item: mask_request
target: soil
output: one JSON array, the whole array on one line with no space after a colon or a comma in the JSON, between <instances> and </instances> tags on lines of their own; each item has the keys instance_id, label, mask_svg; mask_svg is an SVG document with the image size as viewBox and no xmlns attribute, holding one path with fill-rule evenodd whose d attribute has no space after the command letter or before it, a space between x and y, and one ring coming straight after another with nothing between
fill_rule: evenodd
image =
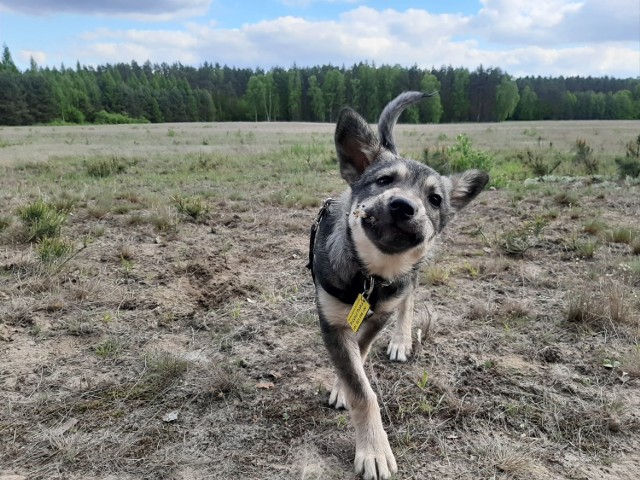
<instances>
[{"instance_id":1,"label":"soil","mask_svg":"<svg viewBox=\"0 0 640 480\"><path fill-rule=\"evenodd\" d=\"M131 225L127 215L108 214L102 221L106 231L58 268L42 268L28 244L4 244L0 254L0 479L353 479L354 433L347 413L326 406L334 376L318 330L311 279L307 268L308 229L318 209L238 202L219 204L201 222L182 220L177 232L157 232L151 224ZM567 243L573 234L583 241L593 238L581 230L597 214L611 229L625 225L640 232L640 196L637 186L593 184L582 178L568 185L552 184L523 190L517 199L511 191L486 191L445 230L425 271L436 265L448 274L438 282L429 282L426 272L417 297L417 326L424 333L407 364L389 362L386 353L389 331L375 342L366 369L380 402L383 420L399 465L398 478L636 479L640 468L640 376L638 276L633 276L628 266L638 259L629 245L602 239L593 258L580 258ZM601 302L610 301L618 291L626 314L574 322L567 320L567 308L580 294ZM505 233L543 216L547 220L541 234L522 256L509 256L499 246ZM81 211L66 224L67 234L78 239L92 230L94 221ZM554 193L569 190L579 198L578 206L556 204ZM123 263L123 246L131 263Z\"/></svg>"}]
</instances>

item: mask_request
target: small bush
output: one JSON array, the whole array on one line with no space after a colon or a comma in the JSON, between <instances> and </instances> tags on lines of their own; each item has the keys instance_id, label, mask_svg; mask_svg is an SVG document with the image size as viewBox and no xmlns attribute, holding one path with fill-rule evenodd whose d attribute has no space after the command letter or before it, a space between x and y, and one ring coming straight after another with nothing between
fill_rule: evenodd
<instances>
[{"instance_id":1,"label":"small bush","mask_svg":"<svg viewBox=\"0 0 640 480\"><path fill-rule=\"evenodd\" d=\"M572 235L569 239L565 241L565 247L568 251L572 252L579 258L588 259L592 259L599 247L599 244L597 240L580 240L576 235Z\"/></svg>"},{"instance_id":2,"label":"small bush","mask_svg":"<svg viewBox=\"0 0 640 480\"><path fill-rule=\"evenodd\" d=\"M640 135L633 141L629 142L626 146L626 153L624 158L616 158L615 161L618 168L618 173L621 178L631 177L634 178L640 176Z\"/></svg>"},{"instance_id":3,"label":"small bush","mask_svg":"<svg viewBox=\"0 0 640 480\"><path fill-rule=\"evenodd\" d=\"M54 238L58 236L62 225L66 220L66 215L60 212L52 205L40 199L34 202L24 205L18 208L18 215L28 230L27 237L27 241L34 242L40 241L46 237Z\"/></svg>"},{"instance_id":4,"label":"small bush","mask_svg":"<svg viewBox=\"0 0 640 480\"><path fill-rule=\"evenodd\" d=\"M0 216L0 232L1 232L7 229L11 225L13 221L12 217L8 216Z\"/></svg>"},{"instance_id":5,"label":"small bush","mask_svg":"<svg viewBox=\"0 0 640 480\"><path fill-rule=\"evenodd\" d=\"M177 195L171 198L172 199L179 213L189 216L194 220L198 220L208 213L208 207L202 199L198 197L184 197Z\"/></svg>"},{"instance_id":6,"label":"small bush","mask_svg":"<svg viewBox=\"0 0 640 480\"><path fill-rule=\"evenodd\" d=\"M636 237L635 233L632 229L625 227L622 227L612 230L609 235L608 238L611 242L616 243L631 244Z\"/></svg>"},{"instance_id":7,"label":"small bush","mask_svg":"<svg viewBox=\"0 0 640 480\"><path fill-rule=\"evenodd\" d=\"M606 228L606 224L600 219L595 218L589 221L584 225L583 230L584 232L589 234L596 235L601 234Z\"/></svg>"},{"instance_id":8,"label":"small bush","mask_svg":"<svg viewBox=\"0 0 640 480\"><path fill-rule=\"evenodd\" d=\"M424 269L422 276L423 284L434 286L447 284L449 277L450 273L448 269L435 265L430 265Z\"/></svg>"},{"instance_id":9,"label":"small bush","mask_svg":"<svg viewBox=\"0 0 640 480\"><path fill-rule=\"evenodd\" d=\"M527 251L540 243L540 238L543 230L546 225L546 219L539 217L533 221L527 222L516 228L504 231L502 234L496 237L496 244L501 251L507 255L515 257L523 257Z\"/></svg>"},{"instance_id":10,"label":"small bush","mask_svg":"<svg viewBox=\"0 0 640 480\"><path fill-rule=\"evenodd\" d=\"M128 166L128 162L118 157L115 156L110 158L98 158L86 162L87 175L97 178L102 178L125 172Z\"/></svg>"},{"instance_id":11,"label":"small bush","mask_svg":"<svg viewBox=\"0 0 640 480\"><path fill-rule=\"evenodd\" d=\"M561 164L563 160L559 159L552 163L549 163L541 152L535 152L529 149L528 149L523 152L516 153L516 158L526 167L530 169L535 176L540 177L551 175Z\"/></svg>"},{"instance_id":12,"label":"small bush","mask_svg":"<svg viewBox=\"0 0 640 480\"><path fill-rule=\"evenodd\" d=\"M600 167L598 159L593 154L593 148L589 146L586 140L582 139L577 139L574 145L574 161L575 163L583 166L587 174L592 175L598 172Z\"/></svg>"},{"instance_id":13,"label":"small bush","mask_svg":"<svg viewBox=\"0 0 640 480\"><path fill-rule=\"evenodd\" d=\"M493 165L493 158L489 153L472 148L471 140L464 134L459 134L456 138L456 144L446 148L435 149L433 152L428 148L423 151L423 162L435 170L444 175L464 171L470 169L477 169L489 171Z\"/></svg>"},{"instance_id":14,"label":"small bush","mask_svg":"<svg viewBox=\"0 0 640 480\"><path fill-rule=\"evenodd\" d=\"M471 140L465 134L461 134L456 137L457 143L448 149L451 157L451 168L453 172L461 172L470 169L490 170L493 164L493 158L489 153L478 150L472 148Z\"/></svg>"},{"instance_id":15,"label":"small bush","mask_svg":"<svg viewBox=\"0 0 640 480\"><path fill-rule=\"evenodd\" d=\"M55 238L46 237L38 242L36 249L39 259L44 263L51 263L62 260L71 254L74 248L73 244L70 240L59 237Z\"/></svg>"},{"instance_id":16,"label":"small bush","mask_svg":"<svg viewBox=\"0 0 640 480\"><path fill-rule=\"evenodd\" d=\"M601 291L593 291L593 290L574 292L568 305L566 312L566 320L571 323L583 325L592 328L608 330L615 330L617 325L628 324L633 321L632 311L625 292L621 286L610 284L603 287Z\"/></svg>"},{"instance_id":17,"label":"small bush","mask_svg":"<svg viewBox=\"0 0 640 480\"><path fill-rule=\"evenodd\" d=\"M579 203L578 197L572 192L563 191L554 195L554 200L556 204L563 206L577 206Z\"/></svg>"},{"instance_id":18,"label":"small bush","mask_svg":"<svg viewBox=\"0 0 640 480\"><path fill-rule=\"evenodd\" d=\"M99 124L130 124L151 123L145 118L140 117L134 118L123 114L117 113L112 113L102 110L96 114L95 118L94 123Z\"/></svg>"},{"instance_id":19,"label":"small bush","mask_svg":"<svg viewBox=\"0 0 640 480\"><path fill-rule=\"evenodd\" d=\"M423 163L424 163L441 174L446 175L452 173L451 168L451 160L446 148L445 147L435 148L433 151L427 147L423 151Z\"/></svg>"}]
</instances>

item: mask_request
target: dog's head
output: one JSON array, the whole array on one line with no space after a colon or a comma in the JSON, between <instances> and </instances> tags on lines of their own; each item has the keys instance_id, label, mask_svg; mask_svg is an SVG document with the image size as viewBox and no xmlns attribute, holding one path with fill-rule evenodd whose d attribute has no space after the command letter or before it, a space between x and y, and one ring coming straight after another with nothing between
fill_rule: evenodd
<instances>
[{"instance_id":1,"label":"dog's head","mask_svg":"<svg viewBox=\"0 0 640 480\"><path fill-rule=\"evenodd\" d=\"M388 104L382 112L378 126L379 139L373 132L365 120L352 109L344 109L338 118L335 139L341 174L351 187L351 207L348 222L359 259L371 274L390 279L406 273L424 258L435 237L455 214L480 193L490 179L484 171L472 170L450 176L442 176L429 167L416 161L399 157L393 134L393 128L400 114L406 107L427 96L419 92L405 92Z\"/></svg>"}]
</instances>

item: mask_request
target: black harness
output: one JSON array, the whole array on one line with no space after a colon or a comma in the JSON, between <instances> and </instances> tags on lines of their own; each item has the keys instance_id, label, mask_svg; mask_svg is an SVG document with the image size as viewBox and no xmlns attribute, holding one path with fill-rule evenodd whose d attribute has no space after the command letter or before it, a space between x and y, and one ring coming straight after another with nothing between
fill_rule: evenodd
<instances>
[{"instance_id":1,"label":"black harness","mask_svg":"<svg viewBox=\"0 0 640 480\"><path fill-rule=\"evenodd\" d=\"M380 300L394 296L396 292L400 289L400 285L396 282L391 282L377 276L371 275L366 275L360 270L351 280L349 284L346 288L340 288L326 281L327 280L319 277L319 283L326 292L343 303L348 304L353 304L356 300L359 294L363 294L369 303L372 311ZM309 261L306 266L311 272L314 283L316 279L313 267L315 244L318 230L323 217L333 201L333 198L327 198L323 203L311 228L310 234L309 257Z\"/></svg>"}]
</instances>

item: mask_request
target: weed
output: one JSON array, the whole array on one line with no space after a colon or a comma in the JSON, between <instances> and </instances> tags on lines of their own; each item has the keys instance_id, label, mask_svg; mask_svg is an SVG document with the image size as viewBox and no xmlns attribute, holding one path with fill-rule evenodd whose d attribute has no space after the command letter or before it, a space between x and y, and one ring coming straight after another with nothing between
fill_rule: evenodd
<instances>
[{"instance_id":1,"label":"weed","mask_svg":"<svg viewBox=\"0 0 640 480\"><path fill-rule=\"evenodd\" d=\"M27 236L27 240L31 242L36 242L41 240L46 237L54 238L60 234L61 226L66 220L66 215L57 211L54 206L40 199L22 206L18 208L18 215L28 230Z\"/></svg>"},{"instance_id":2,"label":"weed","mask_svg":"<svg viewBox=\"0 0 640 480\"><path fill-rule=\"evenodd\" d=\"M417 381L416 384L420 390L424 390L427 386L429 379L428 371L424 370L421 376Z\"/></svg>"},{"instance_id":3,"label":"weed","mask_svg":"<svg viewBox=\"0 0 640 480\"><path fill-rule=\"evenodd\" d=\"M423 150L423 162L440 173L447 175L451 173L460 172L473 168L487 171L490 170L494 162L493 158L489 153L472 148L472 143L468 136L464 134L459 134L456 138L456 144L447 148L443 147L437 148L432 151L428 148Z\"/></svg>"},{"instance_id":4,"label":"weed","mask_svg":"<svg viewBox=\"0 0 640 480\"><path fill-rule=\"evenodd\" d=\"M109 337L98 344L93 348L94 352L98 357L105 358L113 358L118 356L122 351L124 346L122 341L116 337Z\"/></svg>"},{"instance_id":5,"label":"weed","mask_svg":"<svg viewBox=\"0 0 640 480\"><path fill-rule=\"evenodd\" d=\"M510 256L517 257L523 257L529 249L539 244L541 235L543 230L546 225L546 220L542 217L537 217L534 221L527 222L513 229L507 230L500 235L496 234L496 243L499 249L504 253Z\"/></svg>"},{"instance_id":6,"label":"weed","mask_svg":"<svg viewBox=\"0 0 640 480\"><path fill-rule=\"evenodd\" d=\"M638 235L631 241L630 245L632 249L632 253L635 255L640 255L640 235Z\"/></svg>"},{"instance_id":7,"label":"weed","mask_svg":"<svg viewBox=\"0 0 640 480\"><path fill-rule=\"evenodd\" d=\"M624 290L620 285L613 284L609 284L604 286L601 291L584 291L574 292L569 302L566 312L566 320L570 323L582 325L592 328L615 331L618 325L633 323L633 315Z\"/></svg>"},{"instance_id":8,"label":"weed","mask_svg":"<svg viewBox=\"0 0 640 480\"><path fill-rule=\"evenodd\" d=\"M638 237L635 233L631 228L623 227L613 229L608 236L608 240L614 243L630 244Z\"/></svg>"},{"instance_id":9,"label":"weed","mask_svg":"<svg viewBox=\"0 0 640 480\"><path fill-rule=\"evenodd\" d=\"M572 235L565 240L564 245L566 250L575 254L578 258L589 259L593 258L599 247L599 242L596 240L581 240L575 231Z\"/></svg>"},{"instance_id":10,"label":"weed","mask_svg":"<svg viewBox=\"0 0 640 480\"><path fill-rule=\"evenodd\" d=\"M553 198L555 203L561 206L575 206L579 205L579 201L576 195L573 192L563 191L556 194Z\"/></svg>"},{"instance_id":11,"label":"weed","mask_svg":"<svg viewBox=\"0 0 640 480\"><path fill-rule=\"evenodd\" d=\"M3 215L4 216L0 216L0 232L1 232L9 228L13 222L13 218L11 216L7 216Z\"/></svg>"},{"instance_id":12,"label":"weed","mask_svg":"<svg viewBox=\"0 0 640 480\"><path fill-rule=\"evenodd\" d=\"M207 214L209 210L205 202L200 197L184 197L177 195L171 198L179 213L180 213L189 217L194 220L199 220Z\"/></svg>"},{"instance_id":13,"label":"weed","mask_svg":"<svg viewBox=\"0 0 640 480\"><path fill-rule=\"evenodd\" d=\"M447 284L450 275L450 271L443 267L436 265L430 265L423 269L422 275L422 279L424 284L434 286Z\"/></svg>"},{"instance_id":14,"label":"weed","mask_svg":"<svg viewBox=\"0 0 640 480\"><path fill-rule=\"evenodd\" d=\"M606 223L598 218L593 219L584 224L583 231L586 233L594 235L598 235L602 233L607 227Z\"/></svg>"},{"instance_id":15,"label":"weed","mask_svg":"<svg viewBox=\"0 0 640 480\"><path fill-rule=\"evenodd\" d=\"M170 386L188 370L189 362L184 359L172 354L163 352L147 355L145 359L146 367L146 371L144 377L145 383L151 392L156 393L166 389Z\"/></svg>"},{"instance_id":16,"label":"weed","mask_svg":"<svg viewBox=\"0 0 640 480\"><path fill-rule=\"evenodd\" d=\"M89 176L97 178L102 178L125 172L130 163L116 156L113 156L109 158L97 158L90 160L85 163L86 171Z\"/></svg>"},{"instance_id":17,"label":"weed","mask_svg":"<svg viewBox=\"0 0 640 480\"><path fill-rule=\"evenodd\" d=\"M598 173L600 166L599 161L593 154L593 148L589 146L586 140L582 139L577 139L574 145L574 163L582 165L588 175L592 175Z\"/></svg>"},{"instance_id":18,"label":"weed","mask_svg":"<svg viewBox=\"0 0 640 480\"><path fill-rule=\"evenodd\" d=\"M435 147L433 151L428 147L423 150L422 161L427 165L442 174L447 174L451 173L451 166L450 164L451 160L447 148L443 146L439 148Z\"/></svg>"},{"instance_id":19,"label":"weed","mask_svg":"<svg viewBox=\"0 0 640 480\"><path fill-rule=\"evenodd\" d=\"M68 256L73 252L74 248L73 242L67 239L59 237L44 237L37 243L36 251L39 259L44 263L51 263L62 260Z\"/></svg>"},{"instance_id":20,"label":"weed","mask_svg":"<svg viewBox=\"0 0 640 480\"><path fill-rule=\"evenodd\" d=\"M118 250L118 255L121 260L132 260L134 256L133 253L131 246L127 245L121 245Z\"/></svg>"},{"instance_id":21,"label":"weed","mask_svg":"<svg viewBox=\"0 0 640 480\"><path fill-rule=\"evenodd\" d=\"M629 142L626 146L626 152L625 157L621 158L619 157L614 160L617 166L619 175L621 178L632 177L632 178L640 176L640 134L634 141Z\"/></svg>"},{"instance_id":22,"label":"weed","mask_svg":"<svg viewBox=\"0 0 640 480\"><path fill-rule=\"evenodd\" d=\"M98 219L102 219L111 212L112 207L112 203L106 199L100 199L96 204L89 207L88 212L91 217Z\"/></svg>"},{"instance_id":23,"label":"weed","mask_svg":"<svg viewBox=\"0 0 640 480\"><path fill-rule=\"evenodd\" d=\"M64 191L59 197L52 202L52 205L58 212L67 214L73 211L79 201L79 197L75 195L68 192Z\"/></svg>"},{"instance_id":24,"label":"weed","mask_svg":"<svg viewBox=\"0 0 640 480\"><path fill-rule=\"evenodd\" d=\"M177 136L177 132L176 131L172 129L168 129L167 134L168 137L172 138Z\"/></svg>"},{"instance_id":25,"label":"weed","mask_svg":"<svg viewBox=\"0 0 640 480\"><path fill-rule=\"evenodd\" d=\"M451 170L454 172L461 172L472 168L489 171L493 164L493 158L489 153L478 150L472 148L471 140L465 134L461 134L456 137L457 143L449 148L449 152L451 159Z\"/></svg>"},{"instance_id":26,"label":"weed","mask_svg":"<svg viewBox=\"0 0 640 480\"><path fill-rule=\"evenodd\" d=\"M542 152L535 152L530 149L527 149L523 152L518 152L515 157L525 166L530 169L535 176L542 177L550 175L561 165L562 161L561 159L556 159L554 163L549 163L545 158Z\"/></svg>"}]
</instances>

